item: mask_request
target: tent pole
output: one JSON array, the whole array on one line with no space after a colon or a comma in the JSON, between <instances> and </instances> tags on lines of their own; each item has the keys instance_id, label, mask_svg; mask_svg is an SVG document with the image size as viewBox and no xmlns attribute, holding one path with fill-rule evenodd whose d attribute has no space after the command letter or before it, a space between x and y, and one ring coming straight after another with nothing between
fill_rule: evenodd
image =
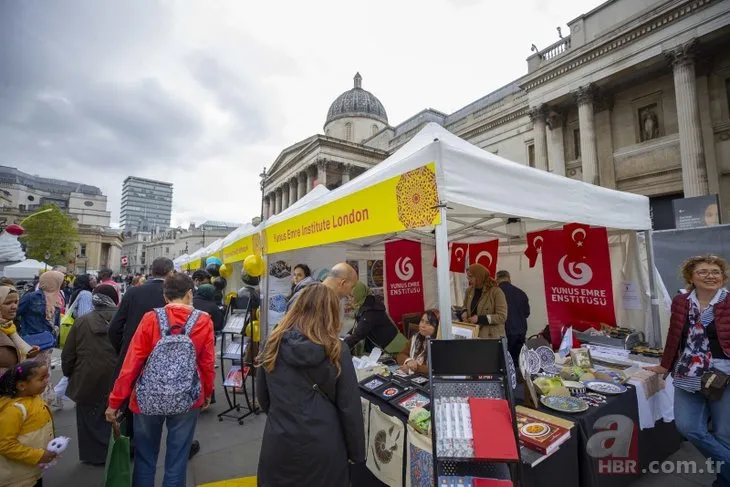
<instances>
[{"instance_id":1,"label":"tent pole","mask_svg":"<svg viewBox=\"0 0 730 487\"><path fill-rule=\"evenodd\" d=\"M650 296L653 336L650 346L660 348L662 343L660 315L659 308L659 302L657 292L657 287L655 279L655 264L654 257L653 234L652 230L644 230L647 255L648 272L650 291Z\"/></svg>"},{"instance_id":2,"label":"tent pole","mask_svg":"<svg viewBox=\"0 0 730 487\"><path fill-rule=\"evenodd\" d=\"M448 249L447 212L445 204L443 203L439 207L440 217L440 222L435 228L436 247L437 267L438 299L440 314L440 323L441 337L444 339L453 339L452 332L451 291L449 269L449 253Z\"/></svg>"}]
</instances>

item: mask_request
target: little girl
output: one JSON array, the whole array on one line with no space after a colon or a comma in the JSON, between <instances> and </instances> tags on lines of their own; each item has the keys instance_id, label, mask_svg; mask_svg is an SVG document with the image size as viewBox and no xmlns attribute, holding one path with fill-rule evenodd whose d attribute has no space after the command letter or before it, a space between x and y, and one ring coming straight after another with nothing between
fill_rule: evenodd
<instances>
[{"instance_id":1,"label":"little girl","mask_svg":"<svg viewBox=\"0 0 730 487\"><path fill-rule=\"evenodd\" d=\"M42 486L40 465L52 462L56 454L46 450L46 446L55 437L51 413L41 396L49 382L49 372L46 365L29 359L8 370L0 378L0 487L33 487Z\"/></svg>"}]
</instances>

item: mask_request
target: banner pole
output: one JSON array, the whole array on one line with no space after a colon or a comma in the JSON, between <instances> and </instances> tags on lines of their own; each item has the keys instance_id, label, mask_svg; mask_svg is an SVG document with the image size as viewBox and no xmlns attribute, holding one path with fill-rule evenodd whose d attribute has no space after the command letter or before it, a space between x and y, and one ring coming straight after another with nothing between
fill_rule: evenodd
<instances>
[{"instance_id":1,"label":"banner pole","mask_svg":"<svg viewBox=\"0 0 730 487\"><path fill-rule=\"evenodd\" d=\"M438 299L440 314L440 325L441 337L444 339L453 339L452 330L451 291L449 269L448 235L447 226L447 211L445 202L441 202L439 206L440 222L435 229L436 247L437 269Z\"/></svg>"},{"instance_id":2,"label":"banner pole","mask_svg":"<svg viewBox=\"0 0 730 487\"><path fill-rule=\"evenodd\" d=\"M656 281L653 238L653 230L644 230L647 255L648 272L650 291L650 296L653 336L651 342L652 347L660 348L662 343L660 315Z\"/></svg>"}]
</instances>

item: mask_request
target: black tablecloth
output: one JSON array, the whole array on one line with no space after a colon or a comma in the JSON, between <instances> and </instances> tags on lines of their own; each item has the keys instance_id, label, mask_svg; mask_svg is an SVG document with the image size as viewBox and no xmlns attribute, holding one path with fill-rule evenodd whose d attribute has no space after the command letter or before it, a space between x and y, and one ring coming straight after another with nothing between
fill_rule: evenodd
<instances>
[{"instance_id":1,"label":"black tablecloth","mask_svg":"<svg viewBox=\"0 0 730 487\"><path fill-rule=\"evenodd\" d=\"M641 475L641 469L646 467L651 461L662 461L679 449L680 437L673 423L658 422L654 428L645 430L639 430L638 409L635 387L627 384L627 391L623 394L607 397L606 403L598 407L591 407L583 413L573 414L562 413L550 410L549 413L575 422L577 426L576 436L578 440L578 465L580 473L580 483L581 487L595 486L600 487L624 487L626 483L637 478ZM605 471L599 472L599 460L590 456L587 451L587 441L595 433L594 428L595 422L602 417L615 414L626 416L634 422L637 435L638 451L638 463L634 473L614 473ZM523 388L519 386L516 394L518 402L522 401L523 395Z\"/></svg>"}]
</instances>

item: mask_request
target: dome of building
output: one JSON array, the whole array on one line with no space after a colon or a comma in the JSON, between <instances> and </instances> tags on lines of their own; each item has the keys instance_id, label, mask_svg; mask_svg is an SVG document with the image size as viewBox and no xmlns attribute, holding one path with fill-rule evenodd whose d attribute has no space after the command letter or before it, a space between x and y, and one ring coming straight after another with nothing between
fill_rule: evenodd
<instances>
[{"instance_id":1,"label":"dome of building","mask_svg":"<svg viewBox=\"0 0 730 487\"><path fill-rule=\"evenodd\" d=\"M352 117L361 118L369 118L383 123L387 125L388 121L386 112L381 102L371 93L362 88L362 78L358 72L354 78L354 88L341 94L330 106L325 124L326 125L335 120Z\"/></svg>"}]
</instances>

